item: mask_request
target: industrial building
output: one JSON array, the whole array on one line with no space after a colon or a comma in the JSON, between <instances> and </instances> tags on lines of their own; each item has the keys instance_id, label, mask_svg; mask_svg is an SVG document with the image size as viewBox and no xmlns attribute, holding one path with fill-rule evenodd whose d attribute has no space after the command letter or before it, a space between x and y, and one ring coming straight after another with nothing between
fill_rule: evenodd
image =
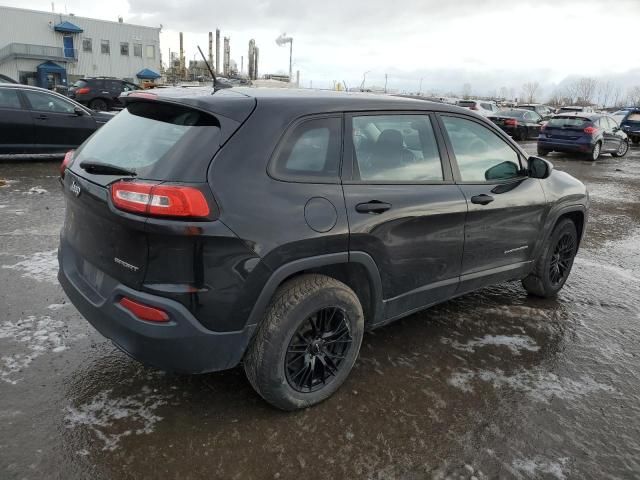
<instances>
[{"instance_id":1,"label":"industrial building","mask_svg":"<svg viewBox=\"0 0 640 480\"><path fill-rule=\"evenodd\" d=\"M51 89L57 86L68 86L79 78L91 76L105 76L121 78L134 82L159 76L161 63L159 34L161 28L127 24L120 18L116 21L107 21L65 14L0 6L0 72L22 83Z\"/></svg>"}]
</instances>

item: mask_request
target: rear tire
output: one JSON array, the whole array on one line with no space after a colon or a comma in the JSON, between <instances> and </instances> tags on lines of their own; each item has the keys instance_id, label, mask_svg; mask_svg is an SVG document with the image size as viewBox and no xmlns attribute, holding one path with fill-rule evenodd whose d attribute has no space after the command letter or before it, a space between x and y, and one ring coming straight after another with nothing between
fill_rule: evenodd
<instances>
[{"instance_id":1,"label":"rear tire","mask_svg":"<svg viewBox=\"0 0 640 480\"><path fill-rule=\"evenodd\" d=\"M640 137L632 137L632 142L635 146L636 145L640 143Z\"/></svg>"},{"instance_id":2,"label":"rear tire","mask_svg":"<svg viewBox=\"0 0 640 480\"><path fill-rule=\"evenodd\" d=\"M528 134L528 130L525 126L521 131L519 135L519 137L520 141L524 141L528 140L529 136Z\"/></svg>"},{"instance_id":3,"label":"rear tire","mask_svg":"<svg viewBox=\"0 0 640 480\"><path fill-rule=\"evenodd\" d=\"M543 156L541 157L547 156L550 152L549 150L543 149L539 147L538 146L537 151L538 156Z\"/></svg>"},{"instance_id":4,"label":"rear tire","mask_svg":"<svg viewBox=\"0 0 640 480\"><path fill-rule=\"evenodd\" d=\"M598 160L601 154L602 145L601 142L597 142L594 146L591 151L588 155L588 159L592 161L594 161Z\"/></svg>"},{"instance_id":5,"label":"rear tire","mask_svg":"<svg viewBox=\"0 0 640 480\"><path fill-rule=\"evenodd\" d=\"M89 108L96 111L108 111L108 106L107 102L103 99L98 98L93 100L89 103Z\"/></svg>"},{"instance_id":6,"label":"rear tire","mask_svg":"<svg viewBox=\"0 0 640 480\"><path fill-rule=\"evenodd\" d=\"M282 410L294 410L309 407L325 400L337 390L348 376L358 355L364 332L364 318L362 308L357 296L349 287L334 278L317 274L305 274L284 283L276 292L244 359L244 369L252 386L270 404Z\"/></svg>"},{"instance_id":7,"label":"rear tire","mask_svg":"<svg viewBox=\"0 0 640 480\"><path fill-rule=\"evenodd\" d=\"M619 148L616 152L612 152L612 156L615 157L624 157L627 153L630 147L629 144L628 140L623 140Z\"/></svg>"},{"instance_id":8,"label":"rear tire","mask_svg":"<svg viewBox=\"0 0 640 480\"><path fill-rule=\"evenodd\" d=\"M570 273L578 247L578 240L576 226L570 219L565 218L559 222L546 242L540 255L536 261L532 273L522 280L522 285L529 294L540 297L547 298L554 297L563 287Z\"/></svg>"}]
</instances>

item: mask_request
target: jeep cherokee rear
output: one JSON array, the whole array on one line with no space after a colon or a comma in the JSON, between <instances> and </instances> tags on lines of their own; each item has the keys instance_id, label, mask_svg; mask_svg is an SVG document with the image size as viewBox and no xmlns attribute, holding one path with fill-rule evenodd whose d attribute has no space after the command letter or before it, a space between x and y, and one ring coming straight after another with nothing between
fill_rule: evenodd
<instances>
[{"instance_id":1,"label":"jeep cherokee rear","mask_svg":"<svg viewBox=\"0 0 640 480\"><path fill-rule=\"evenodd\" d=\"M507 136L481 117L459 108L406 99L358 95L232 89L213 94L196 90L165 90L161 94L133 93L123 98L127 108L65 160L61 177L68 206L59 249L60 281L71 300L95 328L136 359L161 369L197 373L228 369L242 362L250 382L267 401L284 410L314 405L331 395L347 377L356 359L365 329L370 329L474 289L505 280L522 279L526 290L541 297L555 295L567 279L584 227L588 204L584 185L540 159L529 159Z\"/></svg>"}]
</instances>

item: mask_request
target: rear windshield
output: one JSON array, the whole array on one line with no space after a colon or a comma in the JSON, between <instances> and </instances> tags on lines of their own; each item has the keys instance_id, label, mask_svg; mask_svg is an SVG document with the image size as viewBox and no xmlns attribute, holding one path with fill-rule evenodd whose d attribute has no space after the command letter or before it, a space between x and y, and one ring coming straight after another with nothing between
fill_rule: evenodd
<instances>
[{"instance_id":1,"label":"rear windshield","mask_svg":"<svg viewBox=\"0 0 640 480\"><path fill-rule=\"evenodd\" d=\"M216 118L208 114L189 108L153 102L137 102L129 105L103 126L82 145L75 155L74 166L79 166L82 161L99 162L134 170L139 178L154 180L187 181L206 181L206 171L210 161L219 148L220 127Z\"/></svg>"},{"instance_id":2,"label":"rear windshield","mask_svg":"<svg viewBox=\"0 0 640 480\"><path fill-rule=\"evenodd\" d=\"M628 121L639 122L640 122L640 113L630 113L626 120Z\"/></svg>"},{"instance_id":3,"label":"rear windshield","mask_svg":"<svg viewBox=\"0 0 640 480\"><path fill-rule=\"evenodd\" d=\"M559 110L562 112L571 112L580 111L582 110L581 107L563 107Z\"/></svg>"},{"instance_id":4,"label":"rear windshield","mask_svg":"<svg viewBox=\"0 0 640 480\"><path fill-rule=\"evenodd\" d=\"M88 85L88 84L86 81L82 80L78 80L72 85L77 88L82 88Z\"/></svg>"},{"instance_id":5,"label":"rear windshield","mask_svg":"<svg viewBox=\"0 0 640 480\"><path fill-rule=\"evenodd\" d=\"M582 127L585 123L589 123L591 121L587 118L575 117L555 117L550 120L547 125L549 127Z\"/></svg>"},{"instance_id":6,"label":"rear windshield","mask_svg":"<svg viewBox=\"0 0 640 480\"><path fill-rule=\"evenodd\" d=\"M474 101L459 101L458 104L459 106L466 107L471 107L476 105L476 102Z\"/></svg>"},{"instance_id":7,"label":"rear windshield","mask_svg":"<svg viewBox=\"0 0 640 480\"><path fill-rule=\"evenodd\" d=\"M513 110L502 110L498 112L498 115L502 117L519 118L523 118L526 112L525 111Z\"/></svg>"}]
</instances>

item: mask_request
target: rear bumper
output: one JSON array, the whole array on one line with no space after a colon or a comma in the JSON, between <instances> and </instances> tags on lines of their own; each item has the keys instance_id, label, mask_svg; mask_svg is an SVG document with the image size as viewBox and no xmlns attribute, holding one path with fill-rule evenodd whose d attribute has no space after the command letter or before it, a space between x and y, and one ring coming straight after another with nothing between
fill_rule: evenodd
<instances>
[{"instance_id":1,"label":"rear bumper","mask_svg":"<svg viewBox=\"0 0 640 480\"><path fill-rule=\"evenodd\" d=\"M591 151L596 143L589 141L570 141L554 138L553 139L540 135L538 138L538 147L547 150L551 150L565 152L579 152L586 153Z\"/></svg>"},{"instance_id":2,"label":"rear bumper","mask_svg":"<svg viewBox=\"0 0 640 480\"><path fill-rule=\"evenodd\" d=\"M240 362L253 333L252 326L238 332L215 332L204 328L183 305L170 299L138 291L121 284L109 276L102 274L98 285L90 285L78 267L84 261L76 255L72 247L62 240L58 251L59 267L58 279L69 299L94 328L136 360L159 369L184 373L202 373L232 368ZM160 308L168 313L170 320L165 323L154 323L140 320L118 304L123 296Z\"/></svg>"}]
</instances>

